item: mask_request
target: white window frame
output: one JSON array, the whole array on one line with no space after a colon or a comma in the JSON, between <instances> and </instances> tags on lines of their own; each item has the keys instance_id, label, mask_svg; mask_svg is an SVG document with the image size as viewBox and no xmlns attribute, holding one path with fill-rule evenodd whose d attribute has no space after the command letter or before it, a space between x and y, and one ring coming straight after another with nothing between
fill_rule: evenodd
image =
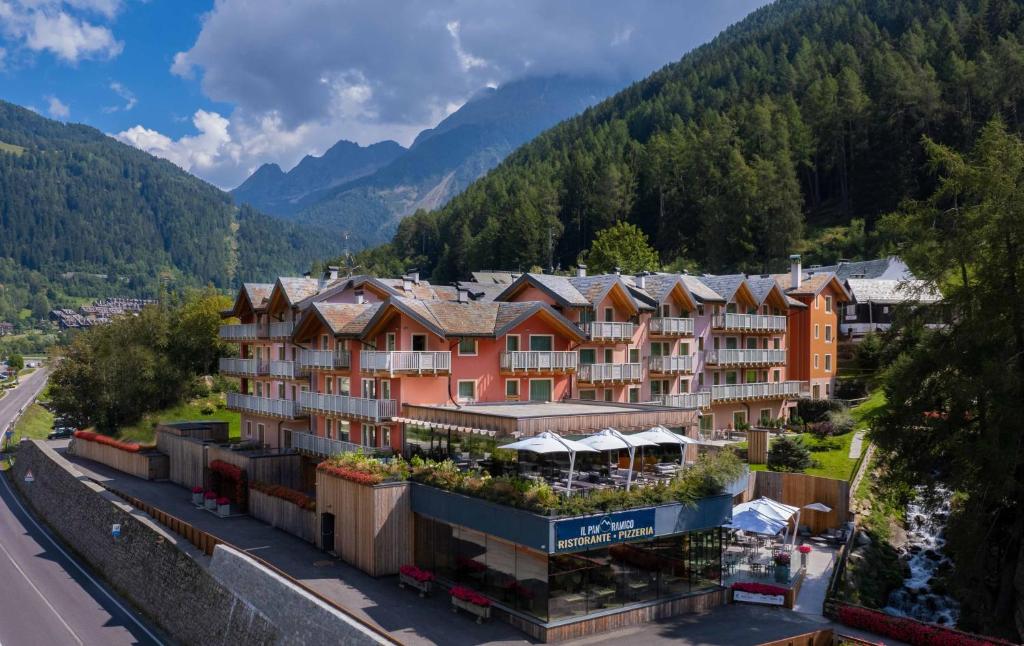
<instances>
[{"instance_id":1,"label":"white window frame","mask_svg":"<svg viewBox=\"0 0 1024 646\"><path fill-rule=\"evenodd\" d=\"M550 346L553 352L555 347L554 334L530 334L528 338L528 342L529 344L528 348L532 351L532 340L535 338L547 338L551 340Z\"/></svg>"},{"instance_id":2,"label":"white window frame","mask_svg":"<svg viewBox=\"0 0 1024 646\"><path fill-rule=\"evenodd\" d=\"M396 333L392 332L387 332L385 335L385 347L387 351L397 351L397 337Z\"/></svg>"},{"instance_id":3,"label":"white window frame","mask_svg":"<svg viewBox=\"0 0 1024 646\"><path fill-rule=\"evenodd\" d=\"M521 383L519 378L507 378L505 381L504 386L505 400L516 401L521 400ZM515 393L509 393L509 384L515 384Z\"/></svg>"},{"instance_id":4,"label":"white window frame","mask_svg":"<svg viewBox=\"0 0 1024 646\"><path fill-rule=\"evenodd\" d=\"M551 397L554 398L554 380L551 378L530 378L528 381L528 390L527 397L529 398L532 391L532 384L535 382L548 382L550 385L550 389ZM527 401L533 401L531 398Z\"/></svg>"},{"instance_id":5,"label":"white window frame","mask_svg":"<svg viewBox=\"0 0 1024 646\"><path fill-rule=\"evenodd\" d=\"M457 347L458 352L458 356L478 356L478 348L479 340L475 338L461 338ZM473 346L472 352L463 352L462 344L466 342L472 342Z\"/></svg>"},{"instance_id":6,"label":"white window frame","mask_svg":"<svg viewBox=\"0 0 1024 646\"><path fill-rule=\"evenodd\" d=\"M831 373L832 369L832 356L829 352L824 355L824 371Z\"/></svg>"},{"instance_id":7,"label":"white window frame","mask_svg":"<svg viewBox=\"0 0 1024 646\"><path fill-rule=\"evenodd\" d=\"M252 437L252 422L251 420L247 420L245 424L246 432L246 437Z\"/></svg>"},{"instance_id":8,"label":"white window frame","mask_svg":"<svg viewBox=\"0 0 1024 646\"><path fill-rule=\"evenodd\" d=\"M329 417L325 419L325 437L329 439L334 439L333 430L333 424L334 420Z\"/></svg>"},{"instance_id":9,"label":"white window frame","mask_svg":"<svg viewBox=\"0 0 1024 646\"><path fill-rule=\"evenodd\" d=\"M604 318L604 322L610 322L614 321L614 307L604 307L603 310Z\"/></svg>"},{"instance_id":10,"label":"white window frame","mask_svg":"<svg viewBox=\"0 0 1024 646\"><path fill-rule=\"evenodd\" d=\"M381 396L380 398L385 400L392 399L391 392L391 379L380 379L380 392Z\"/></svg>"},{"instance_id":11,"label":"white window frame","mask_svg":"<svg viewBox=\"0 0 1024 646\"><path fill-rule=\"evenodd\" d=\"M257 441L261 445L265 443L265 424L261 423L257 423L256 427L257 437Z\"/></svg>"},{"instance_id":12,"label":"white window frame","mask_svg":"<svg viewBox=\"0 0 1024 646\"><path fill-rule=\"evenodd\" d=\"M828 313L832 313L833 309L833 302L831 296L826 295L824 298L825 300L825 311Z\"/></svg>"},{"instance_id":13,"label":"white window frame","mask_svg":"<svg viewBox=\"0 0 1024 646\"><path fill-rule=\"evenodd\" d=\"M832 327L831 325L825 325L825 338L824 336L825 343L830 344L833 342Z\"/></svg>"},{"instance_id":14,"label":"white window frame","mask_svg":"<svg viewBox=\"0 0 1024 646\"><path fill-rule=\"evenodd\" d=\"M522 351L521 334L506 334L505 351L508 352L513 352ZM508 341L513 338L517 341L516 345L517 349L515 350L510 350Z\"/></svg>"},{"instance_id":15,"label":"white window frame","mask_svg":"<svg viewBox=\"0 0 1024 646\"><path fill-rule=\"evenodd\" d=\"M457 380L456 396L458 401L463 402L473 402L477 400L477 380L472 379ZM473 391L472 397L467 398L462 395L461 386L464 384L471 384Z\"/></svg>"},{"instance_id":16,"label":"white window frame","mask_svg":"<svg viewBox=\"0 0 1024 646\"><path fill-rule=\"evenodd\" d=\"M637 386L630 386L627 391L627 403L640 403L642 396L641 387ZM633 398L635 392L635 401Z\"/></svg>"},{"instance_id":17,"label":"white window frame","mask_svg":"<svg viewBox=\"0 0 1024 646\"><path fill-rule=\"evenodd\" d=\"M376 438L372 437L374 434L374 425L363 423L361 426L361 433L360 442L362 446L372 447L376 447Z\"/></svg>"},{"instance_id":18,"label":"white window frame","mask_svg":"<svg viewBox=\"0 0 1024 646\"><path fill-rule=\"evenodd\" d=\"M813 356L813 365L814 369L819 369L819 354L815 353Z\"/></svg>"},{"instance_id":19,"label":"white window frame","mask_svg":"<svg viewBox=\"0 0 1024 646\"><path fill-rule=\"evenodd\" d=\"M814 338L815 340L819 339L820 326L816 323L814 326Z\"/></svg>"}]
</instances>

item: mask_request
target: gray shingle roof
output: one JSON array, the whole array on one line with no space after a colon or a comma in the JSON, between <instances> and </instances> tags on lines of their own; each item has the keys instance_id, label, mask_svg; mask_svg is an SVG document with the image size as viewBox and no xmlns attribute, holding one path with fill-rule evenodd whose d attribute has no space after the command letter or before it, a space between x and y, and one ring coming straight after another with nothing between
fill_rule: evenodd
<instances>
[{"instance_id":1,"label":"gray shingle roof","mask_svg":"<svg viewBox=\"0 0 1024 646\"><path fill-rule=\"evenodd\" d=\"M888 279L914 279L913 275L902 260L897 257L889 257L864 261L841 262L833 265L814 267L804 267L804 274L814 274L830 272L836 274L840 281L844 281L852 276L869 279L883 278Z\"/></svg>"},{"instance_id":2,"label":"gray shingle roof","mask_svg":"<svg viewBox=\"0 0 1024 646\"><path fill-rule=\"evenodd\" d=\"M697 299L702 302L721 302L725 300L722 296L705 284L699 277L690 275L681 275L680 277L684 284Z\"/></svg>"},{"instance_id":3,"label":"gray shingle roof","mask_svg":"<svg viewBox=\"0 0 1024 646\"><path fill-rule=\"evenodd\" d=\"M720 296L721 299L728 301L732 299L739 288L746 278L743 274L734 274L732 275L704 275L697 277L704 285Z\"/></svg>"},{"instance_id":4,"label":"gray shingle roof","mask_svg":"<svg viewBox=\"0 0 1024 646\"><path fill-rule=\"evenodd\" d=\"M917 280L857 279L852 278L845 281L854 300L859 303L871 302L881 304L894 304L906 302L933 303L941 300L941 295L923 281Z\"/></svg>"}]
</instances>

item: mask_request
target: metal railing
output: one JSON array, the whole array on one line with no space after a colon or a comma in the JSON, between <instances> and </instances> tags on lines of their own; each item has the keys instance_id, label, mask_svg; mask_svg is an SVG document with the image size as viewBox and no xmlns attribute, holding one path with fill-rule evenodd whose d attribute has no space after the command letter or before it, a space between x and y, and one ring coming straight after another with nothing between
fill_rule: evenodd
<instances>
[{"instance_id":1,"label":"metal railing","mask_svg":"<svg viewBox=\"0 0 1024 646\"><path fill-rule=\"evenodd\" d=\"M713 316L712 323L713 328L757 332L786 332L787 317L778 315L743 314L731 313Z\"/></svg>"},{"instance_id":2,"label":"metal railing","mask_svg":"<svg viewBox=\"0 0 1024 646\"><path fill-rule=\"evenodd\" d=\"M711 402L711 393L708 391L698 391L700 392L661 395L655 398L656 402L662 405L687 409L696 409L709 407Z\"/></svg>"},{"instance_id":3,"label":"metal railing","mask_svg":"<svg viewBox=\"0 0 1024 646\"><path fill-rule=\"evenodd\" d=\"M261 337L261 331L265 337L265 326L254 323L248 324L235 324L221 325L219 329L219 338L226 341L235 341L254 340Z\"/></svg>"},{"instance_id":4,"label":"metal railing","mask_svg":"<svg viewBox=\"0 0 1024 646\"><path fill-rule=\"evenodd\" d=\"M651 319L650 324L650 329L652 334L665 335L694 335L694 319L689 318L656 317Z\"/></svg>"},{"instance_id":5,"label":"metal railing","mask_svg":"<svg viewBox=\"0 0 1024 646\"><path fill-rule=\"evenodd\" d=\"M360 370L366 372L410 373L421 374L448 373L451 368L451 351L360 351Z\"/></svg>"},{"instance_id":6,"label":"metal railing","mask_svg":"<svg viewBox=\"0 0 1024 646\"><path fill-rule=\"evenodd\" d=\"M786 363L786 350L780 349L720 349L705 351L705 363L712 365L774 365Z\"/></svg>"},{"instance_id":7,"label":"metal railing","mask_svg":"<svg viewBox=\"0 0 1024 646\"><path fill-rule=\"evenodd\" d=\"M270 376L288 379L294 379L308 376L308 368L296 361L271 361L269 365L269 372Z\"/></svg>"},{"instance_id":8,"label":"metal railing","mask_svg":"<svg viewBox=\"0 0 1024 646\"><path fill-rule=\"evenodd\" d=\"M711 387L711 395L712 401L779 398L792 397L799 395L802 381L786 381L784 382L764 382L723 385L715 385Z\"/></svg>"},{"instance_id":9,"label":"metal railing","mask_svg":"<svg viewBox=\"0 0 1024 646\"><path fill-rule=\"evenodd\" d=\"M300 366L309 369L321 369L325 370L340 369L348 369L351 365L351 353L340 349L332 350L319 350L299 349L298 362Z\"/></svg>"},{"instance_id":10,"label":"metal railing","mask_svg":"<svg viewBox=\"0 0 1024 646\"><path fill-rule=\"evenodd\" d=\"M663 374L686 373L691 373L693 370L693 357L690 355L672 355L670 356L650 356L648 359L648 369L650 372Z\"/></svg>"},{"instance_id":11,"label":"metal railing","mask_svg":"<svg viewBox=\"0 0 1024 646\"><path fill-rule=\"evenodd\" d=\"M268 367L266 363L253 358L246 359L242 358L220 358L218 362L218 369L221 374L252 376L267 375Z\"/></svg>"},{"instance_id":12,"label":"metal railing","mask_svg":"<svg viewBox=\"0 0 1024 646\"><path fill-rule=\"evenodd\" d=\"M279 399L236 393L228 393L227 405L229 409L253 413L266 416L290 419L294 419L304 416L297 402L293 400Z\"/></svg>"},{"instance_id":13,"label":"metal railing","mask_svg":"<svg viewBox=\"0 0 1024 646\"><path fill-rule=\"evenodd\" d=\"M579 365L578 372L579 381L588 383L607 382L627 382L640 381L642 377L642 365L638 363L596 363Z\"/></svg>"},{"instance_id":14,"label":"metal railing","mask_svg":"<svg viewBox=\"0 0 1024 646\"><path fill-rule=\"evenodd\" d=\"M291 445L294 449L328 457L344 453L372 453L376 451L373 447L366 447L350 442L323 437L307 433L292 431L291 436Z\"/></svg>"},{"instance_id":15,"label":"metal railing","mask_svg":"<svg viewBox=\"0 0 1024 646\"><path fill-rule=\"evenodd\" d=\"M578 363L578 353L571 351L516 351L500 353L500 369L507 371L539 372L548 371L569 371L576 370Z\"/></svg>"},{"instance_id":16,"label":"metal railing","mask_svg":"<svg viewBox=\"0 0 1024 646\"><path fill-rule=\"evenodd\" d=\"M272 322L269 326L269 338L274 339L278 339L289 338L292 334L295 325L294 321L283 321L279 322Z\"/></svg>"},{"instance_id":17,"label":"metal railing","mask_svg":"<svg viewBox=\"0 0 1024 646\"><path fill-rule=\"evenodd\" d=\"M583 325L583 328L592 339L617 340L627 341L631 339L635 332L635 324L631 322L591 322Z\"/></svg>"},{"instance_id":18,"label":"metal railing","mask_svg":"<svg viewBox=\"0 0 1024 646\"><path fill-rule=\"evenodd\" d=\"M397 405L394 399L377 399L361 398L342 395L333 395L306 391L299 394L301 406L306 411L350 416L378 421L393 418L397 413Z\"/></svg>"}]
</instances>

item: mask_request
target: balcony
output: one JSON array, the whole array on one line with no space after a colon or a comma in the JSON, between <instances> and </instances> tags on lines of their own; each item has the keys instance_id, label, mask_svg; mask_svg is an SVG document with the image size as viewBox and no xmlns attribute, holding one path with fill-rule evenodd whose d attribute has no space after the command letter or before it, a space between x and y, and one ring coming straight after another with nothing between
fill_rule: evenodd
<instances>
[{"instance_id":1,"label":"balcony","mask_svg":"<svg viewBox=\"0 0 1024 646\"><path fill-rule=\"evenodd\" d=\"M571 351L517 351L501 353L500 358L500 370L507 373L562 373L576 371L578 362L578 353Z\"/></svg>"},{"instance_id":2,"label":"balcony","mask_svg":"<svg viewBox=\"0 0 1024 646\"><path fill-rule=\"evenodd\" d=\"M709 407L711 403L711 392L707 391L698 391L700 392L662 395L655 397L656 402L662 405L686 409L701 409Z\"/></svg>"},{"instance_id":3,"label":"balcony","mask_svg":"<svg viewBox=\"0 0 1024 646\"><path fill-rule=\"evenodd\" d=\"M275 377L283 379L296 379L308 377L308 368L296 361L271 361L269 365L269 375Z\"/></svg>"},{"instance_id":4,"label":"balcony","mask_svg":"<svg viewBox=\"0 0 1024 646\"><path fill-rule=\"evenodd\" d=\"M693 336L694 332L694 319L690 318L680 318L656 317L651 319L650 326L651 335L664 336Z\"/></svg>"},{"instance_id":5,"label":"balcony","mask_svg":"<svg viewBox=\"0 0 1024 646\"><path fill-rule=\"evenodd\" d=\"M784 382L765 382L724 385L716 385L711 387L711 401L716 402L767 399L777 399L795 397L800 395L802 382L796 381L786 381Z\"/></svg>"},{"instance_id":6,"label":"balcony","mask_svg":"<svg viewBox=\"0 0 1024 646\"><path fill-rule=\"evenodd\" d=\"M394 399L374 399L325 394L307 391L300 393L300 402L303 409L310 412L337 415L377 421L389 420L397 414L397 405Z\"/></svg>"},{"instance_id":7,"label":"balcony","mask_svg":"<svg viewBox=\"0 0 1024 646\"><path fill-rule=\"evenodd\" d=\"M220 358L218 363L219 373L223 375L227 375L247 377L254 377L268 374L268 368L267 364L256 359L230 358Z\"/></svg>"},{"instance_id":8,"label":"balcony","mask_svg":"<svg viewBox=\"0 0 1024 646\"><path fill-rule=\"evenodd\" d=\"M261 329L265 333L266 327L255 323L248 324L235 324L221 325L219 329L219 336L220 340L238 342L255 340L261 337Z\"/></svg>"},{"instance_id":9,"label":"balcony","mask_svg":"<svg viewBox=\"0 0 1024 646\"><path fill-rule=\"evenodd\" d=\"M787 317L779 315L769 315L747 314L726 313L712 317L712 327L717 330L724 330L753 333L776 333L785 332L787 328Z\"/></svg>"},{"instance_id":10,"label":"balcony","mask_svg":"<svg viewBox=\"0 0 1024 646\"><path fill-rule=\"evenodd\" d=\"M319 456L328 457L346 453L375 453L376 449L349 442L319 436L308 433L298 432L291 432L291 447L301 452Z\"/></svg>"},{"instance_id":11,"label":"balcony","mask_svg":"<svg viewBox=\"0 0 1024 646\"><path fill-rule=\"evenodd\" d=\"M286 339L290 338L294 329L294 321L283 321L281 322L272 322L269 326L269 338L274 339Z\"/></svg>"},{"instance_id":12,"label":"balcony","mask_svg":"<svg viewBox=\"0 0 1024 646\"><path fill-rule=\"evenodd\" d=\"M718 350L710 350L705 352L705 363L709 365L722 366L753 366L784 365L786 361L786 350L778 349L720 349Z\"/></svg>"},{"instance_id":13,"label":"balcony","mask_svg":"<svg viewBox=\"0 0 1024 646\"><path fill-rule=\"evenodd\" d=\"M578 376L580 382L589 383L638 382L642 380L642 365L638 363L596 363L579 365Z\"/></svg>"},{"instance_id":14,"label":"balcony","mask_svg":"<svg viewBox=\"0 0 1024 646\"><path fill-rule=\"evenodd\" d=\"M276 399L238 393L228 393L227 402L227 407L232 410L243 412L284 419L297 419L305 416L295 400Z\"/></svg>"},{"instance_id":15,"label":"balcony","mask_svg":"<svg viewBox=\"0 0 1024 646\"><path fill-rule=\"evenodd\" d=\"M300 349L298 356L298 362L300 366L307 369L330 370L342 370L349 369L351 365L351 353L341 350L316 350Z\"/></svg>"},{"instance_id":16,"label":"balcony","mask_svg":"<svg viewBox=\"0 0 1024 646\"><path fill-rule=\"evenodd\" d=\"M449 373L451 368L451 352L445 351L438 352L428 351L360 351L360 370L364 372L413 375L432 375Z\"/></svg>"},{"instance_id":17,"label":"balcony","mask_svg":"<svg viewBox=\"0 0 1024 646\"><path fill-rule=\"evenodd\" d=\"M679 374L692 373L693 369L693 359L691 355L676 355L674 356L652 356L648 358L648 371L652 373L663 374Z\"/></svg>"},{"instance_id":18,"label":"balcony","mask_svg":"<svg viewBox=\"0 0 1024 646\"><path fill-rule=\"evenodd\" d=\"M628 322L592 322L583 325L583 329L590 337L592 341L611 342L626 342L631 340L635 332L635 324Z\"/></svg>"}]
</instances>

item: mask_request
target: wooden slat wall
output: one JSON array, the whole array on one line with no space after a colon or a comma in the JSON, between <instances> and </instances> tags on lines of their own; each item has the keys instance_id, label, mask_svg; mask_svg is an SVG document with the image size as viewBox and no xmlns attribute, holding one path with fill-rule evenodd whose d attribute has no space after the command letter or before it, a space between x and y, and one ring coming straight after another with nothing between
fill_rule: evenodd
<instances>
[{"instance_id":1,"label":"wooden slat wall","mask_svg":"<svg viewBox=\"0 0 1024 646\"><path fill-rule=\"evenodd\" d=\"M92 442L76 438L69 445L69 453L95 461L125 473L148 480L168 479L169 475L169 468L168 457L164 454L152 451L144 453L140 452L134 453L96 442Z\"/></svg>"},{"instance_id":2,"label":"wooden slat wall","mask_svg":"<svg viewBox=\"0 0 1024 646\"><path fill-rule=\"evenodd\" d=\"M401 565L412 562L413 530L413 517L411 509L411 497L408 483L387 484L369 487L317 471L317 519L316 542L321 549L332 550L347 562L373 576L396 574ZM335 517L335 538L333 546L320 545L322 513L332 513Z\"/></svg>"},{"instance_id":3,"label":"wooden slat wall","mask_svg":"<svg viewBox=\"0 0 1024 646\"><path fill-rule=\"evenodd\" d=\"M170 462L169 477L171 481L190 489L196 486L206 488L209 484L206 480L207 454L207 445L201 441L188 437L160 431L157 434L157 449L167 455Z\"/></svg>"},{"instance_id":4,"label":"wooden slat wall","mask_svg":"<svg viewBox=\"0 0 1024 646\"><path fill-rule=\"evenodd\" d=\"M249 489L248 513L255 518L289 533L311 543L315 543L316 531L316 511L303 509L294 504L283 499L268 495L254 489Z\"/></svg>"},{"instance_id":5,"label":"wooden slat wall","mask_svg":"<svg viewBox=\"0 0 1024 646\"><path fill-rule=\"evenodd\" d=\"M204 421L202 422L193 422L158 424L156 428L157 433L162 432L181 437L189 437L200 440L219 442L227 442L229 438L229 427L227 422L215 421Z\"/></svg>"},{"instance_id":6,"label":"wooden slat wall","mask_svg":"<svg viewBox=\"0 0 1024 646\"><path fill-rule=\"evenodd\" d=\"M229 447L210 445L207 452L208 463L214 460L220 460L236 466L246 472L248 479L273 484L278 484L299 490L308 490L303 488L301 468L301 457L298 453L278 454L262 454L251 451L232 451Z\"/></svg>"},{"instance_id":7,"label":"wooden slat wall","mask_svg":"<svg viewBox=\"0 0 1024 646\"><path fill-rule=\"evenodd\" d=\"M751 473L754 484L752 498L767 497L789 505L801 507L818 501L832 508L829 513L806 510L801 511L800 524L809 526L812 532L816 534L831 528L841 527L849 519L849 485L848 481L793 473L786 473L767 471L760 471Z\"/></svg>"},{"instance_id":8,"label":"wooden slat wall","mask_svg":"<svg viewBox=\"0 0 1024 646\"><path fill-rule=\"evenodd\" d=\"M751 464L767 464L768 442L769 430L751 429L747 432L748 446L748 462Z\"/></svg>"}]
</instances>

